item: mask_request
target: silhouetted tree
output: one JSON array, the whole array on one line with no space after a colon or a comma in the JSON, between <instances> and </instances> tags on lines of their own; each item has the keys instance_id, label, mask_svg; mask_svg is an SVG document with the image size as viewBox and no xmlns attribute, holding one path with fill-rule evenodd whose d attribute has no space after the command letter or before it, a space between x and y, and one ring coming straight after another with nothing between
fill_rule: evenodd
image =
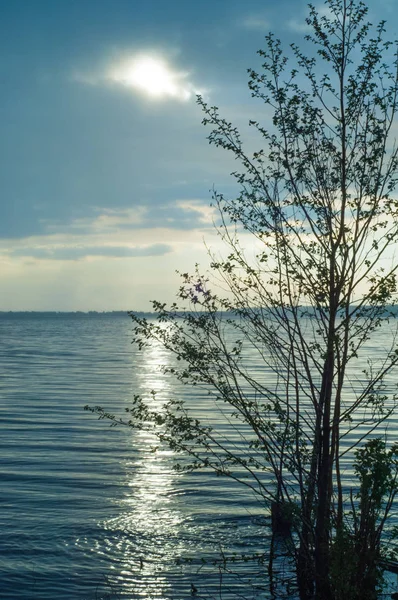
<instances>
[{"instance_id":1,"label":"silhouetted tree","mask_svg":"<svg viewBox=\"0 0 398 600\"><path fill-rule=\"evenodd\" d=\"M398 149L390 137L397 108L398 78L397 44L383 41L384 21L374 28L366 21L367 7L358 0L326 0L323 17L310 4L306 40L316 51L309 56L292 43L289 60L282 52L281 43L271 34L266 37L265 49L260 51L262 72L249 71L251 95L273 110L272 124L253 120L249 124L260 135L261 145L254 153L245 148L238 130L199 96L205 125L212 128L208 141L232 153L242 168L232 174L241 190L233 199L214 191L214 202L220 212L219 232L227 248L226 258L212 256L211 273L183 274L177 302L170 306L154 301L155 320L132 314L138 347L158 342L178 358L177 366L165 368L183 383L208 389L216 404L227 408L241 439L239 448L217 428L201 422L182 399L171 399L158 410L138 395L125 421L95 406L98 415L154 432L161 441L190 460L182 459L177 468L188 470L208 467L249 487L272 507L276 530L282 522L296 569L296 581L300 599L375 598L380 577L383 531L396 491L397 450L377 436L397 405L396 385L389 378L398 363L398 347L394 335L386 354L366 363L360 361L372 336L380 335L382 325L394 320L393 304L397 295L395 250L398 237L398 202L393 195L397 179ZM342 469L342 456L356 466L360 492L345 494L354 483ZM256 258L243 248L242 233L251 235ZM246 347L255 361L255 366L246 362Z\"/></svg>"}]
</instances>

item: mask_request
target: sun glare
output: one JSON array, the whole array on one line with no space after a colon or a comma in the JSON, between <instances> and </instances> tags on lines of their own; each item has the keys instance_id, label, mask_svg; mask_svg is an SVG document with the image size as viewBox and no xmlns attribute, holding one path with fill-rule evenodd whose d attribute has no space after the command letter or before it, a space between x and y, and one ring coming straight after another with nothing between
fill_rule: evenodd
<instances>
[{"instance_id":1,"label":"sun glare","mask_svg":"<svg viewBox=\"0 0 398 600\"><path fill-rule=\"evenodd\" d=\"M136 88L148 95L155 98L173 97L182 100L187 100L191 97L192 93L190 86L184 79L186 79L186 74L173 72L164 61L150 57L140 57L135 59L131 59L121 64L111 72L111 79L116 82L126 86Z\"/></svg>"}]
</instances>

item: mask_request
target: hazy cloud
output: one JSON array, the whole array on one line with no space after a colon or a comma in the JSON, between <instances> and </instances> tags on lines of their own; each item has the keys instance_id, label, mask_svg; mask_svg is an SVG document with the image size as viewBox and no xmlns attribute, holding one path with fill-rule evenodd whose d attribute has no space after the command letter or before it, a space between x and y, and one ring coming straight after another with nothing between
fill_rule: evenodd
<instances>
[{"instance_id":1,"label":"hazy cloud","mask_svg":"<svg viewBox=\"0 0 398 600\"><path fill-rule=\"evenodd\" d=\"M301 19L294 19L292 18L287 21L286 25L289 30L294 32L301 33L307 33L311 31L311 27L306 23L304 19L300 20Z\"/></svg>"},{"instance_id":2,"label":"hazy cloud","mask_svg":"<svg viewBox=\"0 0 398 600\"><path fill-rule=\"evenodd\" d=\"M245 28L250 29L269 31L271 27L270 22L264 15L258 14L250 14L243 19L242 24Z\"/></svg>"},{"instance_id":3,"label":"hazy cloud","mask_svg":"<svg viewBox=\"0 0 398 600\"><path fill-rule=\"evenodd\" d=\"M289 30L294 32L306 34L312 30L311 26L308 25L305 20L308 16L308 9L302 12L301 16L292 18L287 21L286 25ZM324 16L329 18L333 18L332 11L326 6L322 4L318 4L320 5L315 5L315 9L320 17Z\"/></svg>"},{"instance_id":4,"label":"hazy cloud","mask_svg":"<svg viewBox=\"0 0 398 600\"><path fill-rule=\"evenodd\" d=\"M147 246L93 246L87 246L39 247L30 247L18 248L11 252L12 256L18 256L51 260L78 260L90 256L101 257L125 258L151 256L160 256L172 252L172 246L165 244L154 244Z\"/></svg>"}]
</instances>

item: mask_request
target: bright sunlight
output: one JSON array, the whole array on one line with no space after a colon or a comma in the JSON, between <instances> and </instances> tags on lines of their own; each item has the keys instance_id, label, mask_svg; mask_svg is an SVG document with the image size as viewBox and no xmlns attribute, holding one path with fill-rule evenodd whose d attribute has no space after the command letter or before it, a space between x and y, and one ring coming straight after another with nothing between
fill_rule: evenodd
<instances>
[{"instance_id":1,"label":"bright sunlight","mask_svg":"<svg viewBox=\"0 0 398 600\"><path fill-rule=\"evenodd\" d=\"M130 59L125 61L112 70L110 76L113 81L128 87L133 87L154 98L163 98L172 97L181 100L188 100L194 92L193 86L186 81L187 73L181 73L173 72L166 62L160 59L146 56L141 56L134 59Z\"/></svg>"}]
</instances>

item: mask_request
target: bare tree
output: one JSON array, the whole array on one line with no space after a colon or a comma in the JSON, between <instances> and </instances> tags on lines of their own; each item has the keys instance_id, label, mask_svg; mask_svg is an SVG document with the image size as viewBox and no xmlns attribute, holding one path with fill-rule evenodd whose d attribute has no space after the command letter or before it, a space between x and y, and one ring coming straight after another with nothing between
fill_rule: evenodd
<instances>
[{"instance_id":1,"label":"bare tree","mask_svg":"<svg viewBox=\"0 0 398 600\"><path fill-rule=\"evenodd\" d=\"M321 17L311 4L306 22L312 32L304 37L315 53L308 55L292 44L289 59L283 54L280 41L268 34L265 49L259 52L263 62L261 74L249 69L249 87L254 98L263 100L274 112L269 128L254 120L248 124L260 135L261 147L255 152L246 151L238 130L200 97L198 101L204 112L204 124L212 128L208 141L232 153L242 168L232 174L241 190L233 199L214 191L214 201L220 216L219 232L227 248L227 257L212 256L211 274L183 274L177 302L170 306L154 301L155 321L132 314L138 347L157 341L177 357L179 367L168 368L182 383L207 388L217 405L226 406L243 442L238 448L215 428L199 421L181 399L172 399L157 412L137 396L126 421L95 407L100 416L156 432L159 439L187 458L176 467L185 470L207 467L241 482L269 503L276 523L291 530L290 545L300 599L376 598L384 526L396 492L396 449L378 437L397 404L398 395L390 377L398 364L398 348L394 335L389 349L358 374L356 369L368 343L384 324L395 319L398 223L398 202L392 195L397 182L398 150L391 137L397 106L398 80L397 44L383 41L384 21L374 28L366 21L367 7L358 0L326 0L327 12ZM355 463L361 492L344 495L351 483L341 470L342 459ZM250 234L257 251L254 260L243 247L242 232ZM246 347L256 359L256 369L245 361ZM384 480L379 480L371 465L379 465ZM354 555L342 582L341 572Z\"/></svg>"}]
</instances>

